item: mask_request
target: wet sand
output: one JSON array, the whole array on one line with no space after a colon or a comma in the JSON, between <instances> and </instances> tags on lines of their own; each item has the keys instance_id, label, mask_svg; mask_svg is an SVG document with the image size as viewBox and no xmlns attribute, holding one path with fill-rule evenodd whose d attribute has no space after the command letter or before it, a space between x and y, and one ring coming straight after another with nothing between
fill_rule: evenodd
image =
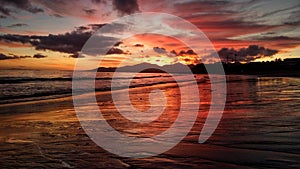
<instances>
[{"instance_id":1,"label":"wet sand","mask_svg":"<svg viewBox=\"0 0 300 169\"><path fill-rule=\"evenodd\" d=\"M198 84L201 92L201 106L198 118L193 128L185 139L175 147L167 152L150 158L134 159L116 156L104 150L95 144L85 133L79 123L74 110L71 97L41 101L5 105L1 105L0 130L0 168L126 168L296 168L300 166L300 124L299 79L287 78L265 78L257 80L238 80L228 84L228 95L226 108L219 126L211 138L203 144L198 144L197 140L205 119L209 105L210 93L209 84ZM147 130L147 126L136 126L131 130L123 126L127 122L114 116L111 98L108 93L99 93L99 107L107 114L106 119L121 132L128 135L137 136L142 134L150 136L158 131L168 127L169 123L162 125L154 125L154 130ZM136 106L142 103L141 110L148 106L147 91L153 87L130 89L136 97L131 100ZM170 108L176 109L177 100L175 96L178 90L174 85L153 86L165 89ZM176 118L171 109L167 110L171 114L165 114L171 119Z\"/></svg>"}]
</instances>

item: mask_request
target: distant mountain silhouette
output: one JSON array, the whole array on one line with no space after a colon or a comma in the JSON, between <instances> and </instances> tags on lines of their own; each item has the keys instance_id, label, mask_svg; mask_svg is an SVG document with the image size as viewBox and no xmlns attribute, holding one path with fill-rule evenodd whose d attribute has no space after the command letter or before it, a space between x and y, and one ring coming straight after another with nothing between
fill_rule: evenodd
<instances>
[{"instance_id":1,"label":"distant mountain silhouette","mask_svg":"<svg viewBox=\"0 0 300 169\"><path fill-rule=\"evenodd\" d=\"M165 72L178 73L188 73L192 70L187 71L186 68L187 66L186 65L179 63L175 63L177 64L169 65L165 65L161 67L165 70L167 71ZM190 67L189 65L188 67Z\"/></svg>"},{"instance_id":2,"label":"distant mountain silhouette","mask_svg":"<svg viewBox=\"0 0 300 169\"><path fill-rule=\"evenodd\" d=\"M155 64L145 63L141 63L136 65L130 66L126 66L118 68L118 71L127 72L135 72L146 71L145 68L148 68L148 71L152 72L149 70L155 71L153 70L159 69L157 70L161 69L161 67Z\"/></svg>"},{"instance_id":3,"label":"distant mountain silhouette","mask_svg":"<svg viewBox=\"0 0 300 169\"><path fill-rule=\"evenodd\" d=\"M286 59L282 62L281 60L268 62L252 62L244 64L238 63L222 63L206 64L188 65L192 73L199 74L207 74L209 69L209 73L218 74L222 73L224 71L220 67L222 65L226 74L247 74L263 76L295 76L300 77L300 58L293 58L291 59ZM190 71L186 71L186 65L179 63L174 64L170 65L159 66L155 64L145 63L141 63L136 65L130 66L126 66L118 68L118 71L125 72L131 72L154 73L162 73L166 72L173 73L189 73ZM113 67L108 68L104 67L100 67L96 70L99 72L113 72L117 69Z\"/></svg>"},{"instance_id":4,"label":"distant mountain silhouette","mask_svg":"<svg viewBox=\"0 0 300 169\"><path fill-rule=\"evenodd\" d=\"M118 71L123 72L134 72L153 73L162 73L166 72L175 73L188 73L186 67L187 66L180 63L178 63L170 65L159 66L155 64L145 63L141 63L136 65L130 66L119 67L118 70ZM98 72L112 72L116 71L116 68L111 68L99 67L98 70Z\"/></svg>"}]
</instances>

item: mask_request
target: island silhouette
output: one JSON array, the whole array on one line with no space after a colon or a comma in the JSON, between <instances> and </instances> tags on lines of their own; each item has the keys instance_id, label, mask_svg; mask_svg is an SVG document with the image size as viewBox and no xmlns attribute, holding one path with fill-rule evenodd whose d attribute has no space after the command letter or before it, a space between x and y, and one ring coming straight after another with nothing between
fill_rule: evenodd
<instances>
[{"instance_id":1,"label":"island silhouette","mask_svg":"<svg viewBox=\"0 0 300 169\"><path fill-rule=\"evenodd\" d=\"M207 69L209 69L211 73L218 74L222 73L222 70L219 70L220 64L223 66L225 74L255 75L262 76L285 76L300 77L300 58L289 58L283 60L277 59L273 61L261 62L251 62L247 63L233 62L225 62L219 63L221 62L210 64L204 64L202 63L194 65L186 65L179 63L169 65L159 66L155 64L146 63L142 63L131 66L125 66L117 68L115 67L101 67L97 68L97 72L114 72L118 69L119 72L130 72L153 73L163 73L167 72L172 73L190 73L185 71L184 71L183 67L188 66L193 74L208 74ZM148 69L144 68L151 67Z\"/></svg>"}]
</instances>

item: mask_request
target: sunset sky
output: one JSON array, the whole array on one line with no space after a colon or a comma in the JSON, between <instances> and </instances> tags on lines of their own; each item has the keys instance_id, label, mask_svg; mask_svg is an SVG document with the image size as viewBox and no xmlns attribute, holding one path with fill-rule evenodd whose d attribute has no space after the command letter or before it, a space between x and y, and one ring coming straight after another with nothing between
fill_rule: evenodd
<instances>
[{"instance_id":1,"label":"sunset sky","mask_svg":"<svg viewBox=\"0 0 300 169\"><path fill-rule=\"evenodd\" d=\"M210 0L130 0L126 1L94 0L0 0L0 69L63 69L72 70L77 59L81 60L88 59L83 56L78 58L81 48L93 33L104 25L109 23L117 18L130 14L142 12L162 12L178 16L196 25L211 41L222 59L227 56L238 55L240 62L260 61L300 57L300 0L288 0L284 1L278 0L267 1L259 0L220 0L216 1ZM148 62L160 65L177 63L192 64L203 62L213 62L208 59L209 51L203 51L202 55L195 57L195 53L177 40L169 37L154 35L138 35L123 41L113 47L107 54L108 58L102 66L116 66L120 59L131 58L130 64L141 62ZM147 25L141 21L141 27ZM184 36L185 31L178 32ZM168 23L172 25L177 23Z\"/></svg>"}]
</instances>

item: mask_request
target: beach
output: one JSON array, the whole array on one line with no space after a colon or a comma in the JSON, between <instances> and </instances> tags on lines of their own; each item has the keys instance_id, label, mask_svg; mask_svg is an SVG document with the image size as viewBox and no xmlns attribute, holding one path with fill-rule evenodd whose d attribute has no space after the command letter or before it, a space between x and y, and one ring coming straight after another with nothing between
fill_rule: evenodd
<instances>
[{"instance_id":1,"label":"beach","mask_svg":"<svg viewBox=\"0 0 300 169\"><path fill-rule=\"evenodd\" d=\"M233 168L252 169L300 169L300 7L300 0L274 1L252 0L161 0L156 1L136 0L9 0L0 0L0 169L157 169L229 169Z\"/></svg>"},{"instance_id":2,"label":"beach","mask_svg":"<svg viewBox=\"0 0 300 169\"><path fill-rule=\"evenodd\" d=\"M73 104L72 96L63 96L52 98L24 100L20 102L1 103L0 131L0 168L129 168L296 168L300 166L300 99L300 78L242 76L234 75L227 78L227 99L225 109L221 120L216 130L210 138L203 144L198 144L198 137L205 121L210 104L210 84L206 82L198 84L200 92L200 108L196 122L186 137L177 145L169 151L152 157L142 158L128 158L115 155L100 147L91 140L82 128L76 116ZM98 105L109 124L123 134L134 137L150 137L167 129L177 117L176 111L178 107L178 86L172 82L158 84L150 82L156 78L148 78L150 84L144 86L138 85L129 89L132 95L131 102L138 109L142 111L150 107L148 98L150 90L159 89L164 90L168 102L164 113L162 117L149 125L141 125L131 124L123 118L119 117L116 109L112 107L111 91L97 91L97 97ZM122 93L123 89L112 91Z\"/></svg>"}]
</instances>

